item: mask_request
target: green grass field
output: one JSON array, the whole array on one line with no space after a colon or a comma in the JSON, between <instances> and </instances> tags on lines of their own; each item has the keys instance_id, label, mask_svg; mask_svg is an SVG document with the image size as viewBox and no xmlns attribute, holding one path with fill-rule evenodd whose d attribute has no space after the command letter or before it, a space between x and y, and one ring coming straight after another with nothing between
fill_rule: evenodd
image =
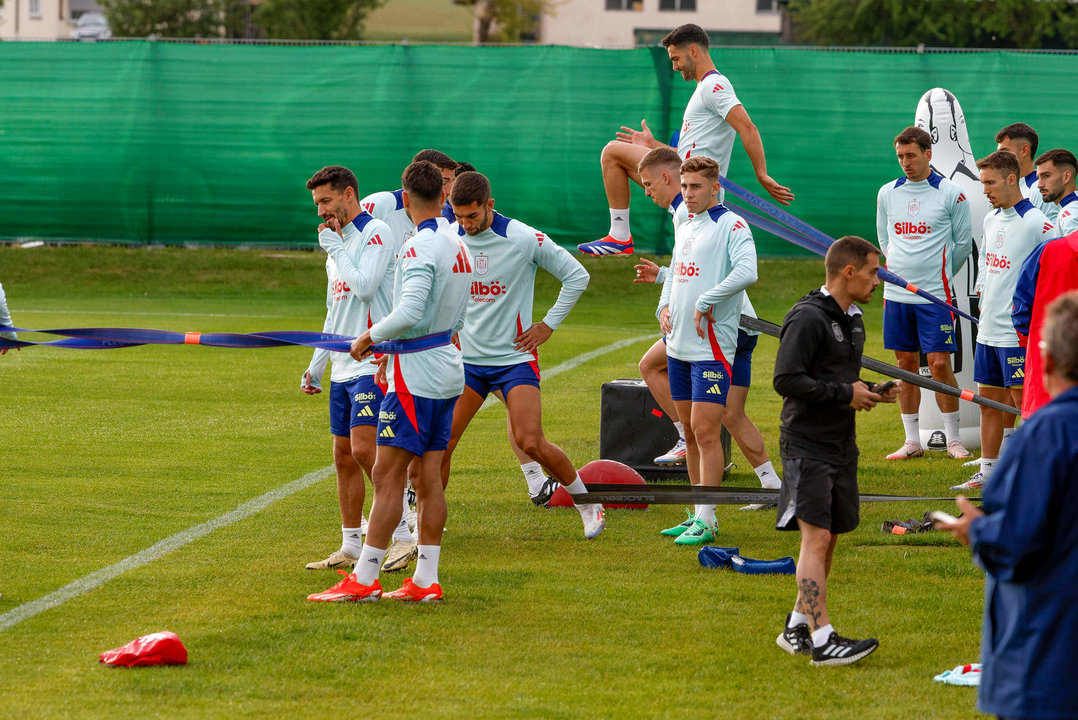
<instances>
[{"instance_id":1,"label":"green grass field","mask_svg":"<svg viewBox=\"0 0 1078 720\"><path fill-rule=\"evenodd\" d=\"M964 548L938 533L907 537L882 534L880 521L922 516L929 503L866 504L860 527L839 543L829 597L835 627L845 635L879 637L880 651L852 667L820 669L780 651L774 641L795 594L791 576L752 577L700 568L694 550L674 546L657 532L684 517L680 506L610 511L604 535L585 542L575 511L534 509L506 441L503 409L481 411L459 447L448 494L449 518L440 573L447 600L438 606L316 604L304 598L335 583L337 575L302 569L340 543L324 394L310 399L297 388L310 355L306 349L231 350L159 345L101 352L32 348L0 357L0 627L22 606L185 530L223 515L255 497L322 470L326 479L48 610L0 630L0 717L115 717L750 718L972 717L976 691L933 683L936 673L978 659L983 579ZM0 246L0 275L17 325L28 327L117 326L236 332L321 328L324 296L323 258L319 253L86 247L19 249ZM580 466L598 456L599 385L612 378L637 377L636 362L658 332L652 314L658 288L632 284L631 258L588 260L593 285L542 352L545 369L616 341L651 336L544 381L546 433ZM970 473L940 454L896 467L881 459L903 440L896 405L860 416L862 491L941 496ZM821 262L764 260L752 298L761 316L777 322L796 298L821 282ZM719 507L720 542L759 559L796 555L798 536L773 531L774 515ZM123 670L98 665L97 655L143 634L166 629L179 633L191 653L187 667ZM769 383L777 341L764 337L758 346L750 408L776 463L779 402ZM870 354L883 359L878 297L866 312ZM757 485L737 450L727 485ZM537 306L552 304L555 284L541 274ZM382 576L388 590L400 586L400 574Z\"/></svg>"}]
</instances>

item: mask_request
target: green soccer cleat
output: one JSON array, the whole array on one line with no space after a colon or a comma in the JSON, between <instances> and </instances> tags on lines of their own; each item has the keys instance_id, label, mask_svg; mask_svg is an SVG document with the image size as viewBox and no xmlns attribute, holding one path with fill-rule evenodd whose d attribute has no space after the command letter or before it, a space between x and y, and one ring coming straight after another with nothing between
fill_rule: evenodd
<instances>
[{"instance_id":1,"label":"green soccer cleat","mask_svg":"<svg viewBox=\"0 0 1078 720\"><path fill-rule=\"evenodd\" d=\"M682 545L699 545L714 541L717 529L717 525L710 525L700 519L693 517L691 526L675 539L675 544Z\"/></svg>"},{"instance_id":2,"label":"green soccer cleat","mask_svg":"<svg viewBox=\"0 0 1078 720\"><path fill-rule=\"evenodd\" d=\"M677 537L679 536L692 526L694 518L694 512L687 510L687 519L676 526L661 530L661 536Z\"/></svg>"}]
</instances>

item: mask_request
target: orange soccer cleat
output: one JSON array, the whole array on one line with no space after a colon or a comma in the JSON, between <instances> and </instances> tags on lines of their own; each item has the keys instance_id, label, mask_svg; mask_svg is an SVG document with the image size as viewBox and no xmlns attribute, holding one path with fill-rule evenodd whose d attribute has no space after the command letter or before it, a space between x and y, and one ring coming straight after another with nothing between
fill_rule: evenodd
<instances>
[{"instance_id":1,"label":"orange soccer cleat","mask_svg":"<svg viewBox=\"0 0 1078 720\"><path fill-rule=\"evenodd\" d=\"M400 589L385 594L384 598L408 602L424 602L441 601L443 598L441 589L439 583L434 583L427 587L421 587L415 584L411 578L407 578Z\"/></svg>"},{"instance_id":2,"label":"orange soccer cleat","mask_svg":"<svg viewBox=\"0 0 1078 720\"><path fill-rule=\"evenodd\" d=\"M332 602L370 602L377 601L383 592L378 578L370 585L363 585L357 582L355 574L346 572L338 569L339 574L345 575L345 578L330 588L322 592L309 595L307 599L311 601Z\"/></svg>"}]
</instances>

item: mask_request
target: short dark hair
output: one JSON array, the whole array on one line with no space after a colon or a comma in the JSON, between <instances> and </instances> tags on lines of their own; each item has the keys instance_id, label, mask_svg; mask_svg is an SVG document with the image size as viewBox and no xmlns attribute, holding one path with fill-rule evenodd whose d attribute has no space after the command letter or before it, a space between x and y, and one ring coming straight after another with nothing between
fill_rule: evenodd
<instances>
[{"instance_id":1,"label":"short dark hair","mask_svg":"<svg viewBox=\"0 0 1078 720\"><path fill-rule=\"evenodd\" d=\"M1050 162L1058 167L1070 168L1073 176L1078 177L1078 160L1073 153L1065 149L1053 149L1044 153L1036 159L1035 164L1039 165L1043 163Z\"/></svg>"},{"instance_id":2,"label":"short dark hair","mask_svg":"<svg viewBox=\"0 0 1078 720\"><path fill-rule=\"evenodd\" d=\"M838 276L846 266L852 265L858 269L864 266L871 254L881 255L880 249L861 237L848 235L837 239L829 248L825 257L826 276L830 278Z\"/></svg>"},{"instance_id":3,"label":"short dark hair","mask_svg":"<svg viewBox=\"0 0 1078 720\"><path fill-rule=\"evenodd\" d=\"M719 181L719 167L716 161L708 157L701 155L688 157L681 166L681 174L692 172L701 173L707 178L713 182Z\"/></svg>"},{"instance_id":4,"label":"short dark hair","mask_svg":"<svg viewBox=\"0 0 1078 720\"><path fill-rule=\"evenodd\" d=\"M1061 295L1051 302L1047 309L1043 334L1045 351L1055 360L1057 374L1078 383L1078 291L1071 291Z\"/></svg>"},{"instance_id":5,"label":"short dark hair","mask_svg":"<svg viewBox=\"0 0 1078 720\"><path fill-rule=\"evenodd\" d=\"M466 172L476 172L476 169L471 163L461 161L457 166L454 171L455 177L459 177L461 175Z\"/></svg>"},{"instance_id":6,"label":"short dark hair","mask_svg":"<svg viewBox=\"0 0 1078 720\"><path fill-rule=\"evenodd\" d=\"M644 155L639 162L638 167L638 172L645 169L661 165L664 166L676 166L680 168L682 162L680 157L676 151L671 148L665 147L659 147L651 150Z\"/></svg>"},{"instance_id":7,"label":"short dark hair","mask_svg":"<svg viewBox=\"0 0 1078 720\"><path fill-rule=\"evenodd\" d=\"M412 197L421 202L435 202L439 200L443 189L443 180L439 168L429 161L419 161L411 164L403 171L401 181L402 187Z\"/></svg>"},{"instance_id":8,"label":"short dark hair","mask_svg":"<svg viewBox=\"0 0 1078 720\"><path fill-rule=\"evenodd\" d=\"M326 166L317 172L307 181L306 186L308 190L313 190L322 185L329 184L335 192L343 192L347 187L351 187L358 198L359 194L357 178L351 170L342 166Z\"/></svg>"},{"instance_id":9,"label":"short dark hair","mask_svg":"<svg viewBox=\"0 0 1078 720\"><path fill-rule=\"evenodd\" d=\"M440 151L431 149L425 149L418 152L413 158L412 163L424 161L431 163L440 169L454 170L458 164L454 161L446 154Z\"/></svg>"},{"instance_id":10,"label":"short dark hair","mask_svg":"<svg viewBox=\"0 0 1078 720\"><path fill-rule=\"evenodd\" d=\"M477 203L481 205L486 204L491 196L491 187L488 179L480 173L473 171L467 171L458 176L453 186L450 200L450 204L454 206L463 207Z\"/></svg>"},{"instance_id":11,"label":"short dark hair","mask_svg":"<svg viewBox=\"0 0 1078 720\"><path fill-rule=\"evenodd\" d=\"M932 146L932 140L930 134L923 129L911 126L904 129L900 134L895 137L894 141L894 145L915 143L924 151L930 150Z\"/></svg>"},{"instance_id":12,"label":"short dark hair","mask_svg":"<svg viewBox=\"0 0 1078 720\"><path fill-rule=\"evenodd\" d=\"M1035 130L1030 125L1023 123L1014 123L1005 127L998 132L995 137L997 144L1005 139L1027 142L1030 146L1030 158L1035 157L1037 153L1039 137Z\"/></svg>"},{"instance_id":13,"label":"short dark hair","mask_svg":"<svg viewBox=\"0 0 1078 720\"><path fill-rule=\"evenodd\" d=\"M666 49L672 46L683 47L694 44L706 50L709 46L709 39L707 34L699 25L689 23L677 27L664 37L660 44Z\"/></svg>"},{"instance_id":14,"label":"short dark hair","mask_svg":"<svg viewBox=\"0 0 1078 720\"><path fill-rule=\"evenodd\" d=\"M992 169L1001 173L1005 178L1009 175L1021 176L1019 163L1017 156L1009 151L996 151L976 163L978 169Z\"/></svg>"}]
</instances>

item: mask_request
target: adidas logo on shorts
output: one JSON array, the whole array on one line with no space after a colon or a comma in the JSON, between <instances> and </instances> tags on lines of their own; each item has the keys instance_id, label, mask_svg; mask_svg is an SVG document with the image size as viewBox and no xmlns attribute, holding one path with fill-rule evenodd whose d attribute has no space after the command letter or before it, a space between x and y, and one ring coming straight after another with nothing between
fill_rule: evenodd
<instances>
[{"instance_id":1,"label":"adidas logo on shorts","mask_svg":"<svg viewBox=\"0 0 1078 720\"><path fill-rule=\"evenodd\" d=\"M715 384L710 387L706 392L708 394L721 395L722 393L721 389L719 385Z\"/></svg>"},{"instance_id":2,"label":"adidas logo on shorts","mask_svg":"<svg viewBox=\"0 0 1078 720\"><path fill-rule=\"evenodd\" d=\"M394 438L395 436L394 432L393 432L391 427L387 426L379 433L379 437L390 438Z\"/></svg>"},{"instance_id":3,"label":"adidas logo on shorts","mask_svg":"<svg viewBox=\"0 0 1078 720\"><path fill-rule=\"evenodd\" d=\"M369 406L365 406L357 412L357 416L362 417L373 417L374 415Z\"/></svg>"}]
</instances>

